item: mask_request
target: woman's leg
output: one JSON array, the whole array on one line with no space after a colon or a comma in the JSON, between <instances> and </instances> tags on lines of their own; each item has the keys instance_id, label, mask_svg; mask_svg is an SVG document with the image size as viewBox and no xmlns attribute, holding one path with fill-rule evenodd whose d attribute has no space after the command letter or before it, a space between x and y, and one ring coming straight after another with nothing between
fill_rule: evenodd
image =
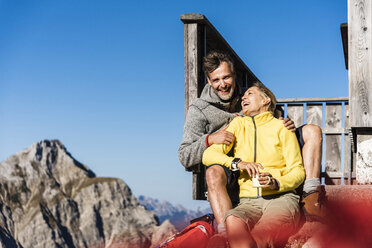
<instances>
[{"instance_id":1,"label":"woman's leg","mask_svg":"<svg viewBox=\"0 0 372 248\"><path fill-rule=\"evenodd\" d=\"M226 225L227 229L228 238L231 248L238 248L245 247L243 248L252 247L256 247L255 242L250 233L253 227L262 216L262 207L264 200L261 198L252 199L248 198L242 198L239 205L233 209L228 211L225 220Z\"/></svg>"},{"instance_id":2,"label":"woman's leg","mask_svg":"<svg viewBox=\"0 0 372 248\"><path fill-rule=\"evenodd\" d=\"M257 247L277 247L284 246L290 236L296 229L299 223L300 218L299 203L299 196L292 193L287 193L277 198L271 199L266 201L263 208L263 215L254 228L251 233L252 237L256 240Z\"/></svg>"}]
</instances>

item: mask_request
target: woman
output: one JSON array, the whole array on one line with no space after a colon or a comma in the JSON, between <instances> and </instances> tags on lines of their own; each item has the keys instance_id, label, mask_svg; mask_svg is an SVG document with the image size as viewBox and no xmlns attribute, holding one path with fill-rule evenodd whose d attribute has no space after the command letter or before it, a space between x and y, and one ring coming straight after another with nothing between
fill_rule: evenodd
<instances>
[{"instance_id":1,"label":"woman","mask_svg":"<svg viewBox=\"0 0 372 248\"><path fill-rule=\"evenodd\" d=\"M206 150L203 155L203 164L209 166L215 164L221 164L232 170L240 170L239 184L240 188L240 204L226 214L225 220L231 248L244 247L259 247L276 246L285 242L299 221L299 198L294 191L303 181L305 176L300 150L295 134L285 128L280 120L273 117L276 105L276 99L272 92L260 82L256 82L247 90L242 98L242 110L245 116L236 118L229 124L228 131L234 134L236 140L230 145L213 145ZM251 179L258 176L259 187L253 187ZM226 155L233 148L235 157L230 157Z\"/></svg>"}]
</instances>

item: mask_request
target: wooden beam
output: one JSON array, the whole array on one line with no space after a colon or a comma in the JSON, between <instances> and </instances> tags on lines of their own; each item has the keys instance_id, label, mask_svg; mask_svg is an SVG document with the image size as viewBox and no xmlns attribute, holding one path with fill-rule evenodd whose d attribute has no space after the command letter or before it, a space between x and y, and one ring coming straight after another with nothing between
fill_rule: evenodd
<instances>
[{"instance_id":1,"label":"wooden beam","mask_svg":"<svg viewBox=\"0 0 372 248\"><path fill-rule=\"evenodd\" d=\"M328 98L295 98L277 99L278 104L279 103L297 103L314 102L337 102L348 101L349 99L349 97L330 97Z\"/></svg>"},{"instance_id":2,"label":"wooden beam","mask_svg":"<svg viewBox=\"0 0 372 248\"><path fill-rule=\"evenodd\" d=\"M320 175L322 177L339 178L343 178L341 177L345 178L349 177L349 173L347 172L321 172ZM351 177L354 178L356 177L356 174L353 172L352 171Z\"/></svg>"},{"instance_id":3,"label":"wooden beam","mask_svg":"<svg viewBox=\"0 0 372 248\"><path fill-rule=\"evenodd\" d=\"M350 115L351 127L372 127L372 53L372 4L370 0L348 0L348 31L349 73L349 77Z\"/></svg>"},{"instance_id":4,"label":"wooden beam","mask_svg":"<svg viewBox=\"0 0 372 248\"><path fill-rule=\"evenodd\" d=\"M356 179L358 183L364 184L368 184L372 183L372 160L369 159L372 152L372 131L370 130L363 134L354 131L363 128L372 128L372 38L372 2L369 0L348 0L348 41L349 63L349 92L350 100L349 104L350 114L350 125L353 132L353 144L357 146L354 150L356 158Z\"/></svg>"},{"instance_id":5,"label":"wooden beam","mask_svg":"<svg viewBox=\"0 0 372 248\"><path fill-rule=\"evenodd\" d=\"M189 24L184 24L184 43L185 75L185 117L187 112L188 108L192 101L198 97L198 89L200 69L200 52L198 48L199 43L198 32L198 23L193 23Z\"/></svg>"},{"instance_id":6,"label":"wooden beam","mask_svg":"<svg viewBox=\"0 0 372 248\"><path fill-rule=\"evenodd\" d=\"M322 128L322 133L327 134L348 134L347 130L344 128L324 128L323 130Z\"/></svg>"},{"instance_id":7,"label":"wooden beam","mask_svg":"<svg viewBox=\"0 0 372 248\"><path fill-rule=\"evenodd\" d=\"M340 26L341 35L342 39L343 48L345 64L345 68L348 69L348 24L346 23L341 23Z\"/></svg>"},{"instance_id":8,"label":"wooden beam","mask_svg":"<svg viewBox=\"0 0 372 248\"><path fill-rule=\"evenodd\" d=\"M190 13L186 14L182 14L180 17L181 21L186 24L189 23L197 23L206 24L207 22L209 23L208 19L203 15L202 14L194 13Z\"/></svg>"}]
</instances>

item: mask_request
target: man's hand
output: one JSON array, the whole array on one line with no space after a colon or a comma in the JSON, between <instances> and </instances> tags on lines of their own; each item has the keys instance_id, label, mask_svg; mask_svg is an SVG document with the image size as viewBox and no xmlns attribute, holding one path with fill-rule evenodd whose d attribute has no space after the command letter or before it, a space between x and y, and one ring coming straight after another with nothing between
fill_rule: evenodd
<instances>
[{"instance_id":1,"label":"man's hand","mask_svg":"<svg viewBox=\"0 0 372 248\"><path fill-rule=\"evenodd\" d=\"M294 132L296 131L296 128L293 121L287 117L288 118L283 119L283 117L279 117L280 120L283 120L283 123L286 128L291 131Z\"/></svg>"},{"instance_id":2,"label":"man's hand","mask_svg":"<svg viewBox=\"0 0 372 248\"><path fill-rule=\"evenodd\" d=\"M224 144L229 145L233 142L235 138L233 134L227 131L226 130L228 126L227 124L225 127L218 131L208 136L208 143L209 145L216 144Z\"/></svg>"},{"instance_id":3,"label":"man's hand","mask_svg":"<svg viewBox=\"0 0 372 248\"><path fill-rule=\"evenodd\" d=\"M260 174L259 168L260 169L264 170L264 167L259 163L247 162L241 161L237 164L237 168L241 169L239 170L246 170L250 177L255 177L255 176Z\"/></svg>"},{"instance_id":4,"label":"man's hand","mask_svg":"<svg viewBox=\"0 0 372 248\"><path fill-rule=\"evenodd\" d=\"M269 188L273 190L278 190L279 188L278 183L277 185L277 180L274 179L271 174L267 172L262 172L264 173L260 173L258 179L259 183L263 186L260 187L265 188Z\"/></svg>"}]
</instances>

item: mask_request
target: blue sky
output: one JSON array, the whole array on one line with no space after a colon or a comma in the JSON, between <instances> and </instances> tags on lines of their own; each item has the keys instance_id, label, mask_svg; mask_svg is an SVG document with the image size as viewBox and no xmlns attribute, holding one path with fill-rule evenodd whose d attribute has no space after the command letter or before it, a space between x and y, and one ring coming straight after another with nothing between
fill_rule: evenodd
<instances>
[{"instance_id":1,"label":"blue sky","mask_svg":"<svg viewBox=\"0 0 372 248\"><path fill-rule=\"evenodd\" d=\"M97 175L122 178L137 196L142 194L190 207L207 206L205 202L191 201L191 174L184 171L177 158L177 149L181 140L184 118L184 75L183 24L178 17L185 13L200 13L205 15L262 82L272 89L278 98L327 97L348 96L348 80L344 62L340 30L340 23L347 22L347 0L320 0L204 1L99 1L95 0L83 1L41 1L0 0L0 161L42 139L60 139L76 159L90 167Z\"/></svg>"}]
</instances>

